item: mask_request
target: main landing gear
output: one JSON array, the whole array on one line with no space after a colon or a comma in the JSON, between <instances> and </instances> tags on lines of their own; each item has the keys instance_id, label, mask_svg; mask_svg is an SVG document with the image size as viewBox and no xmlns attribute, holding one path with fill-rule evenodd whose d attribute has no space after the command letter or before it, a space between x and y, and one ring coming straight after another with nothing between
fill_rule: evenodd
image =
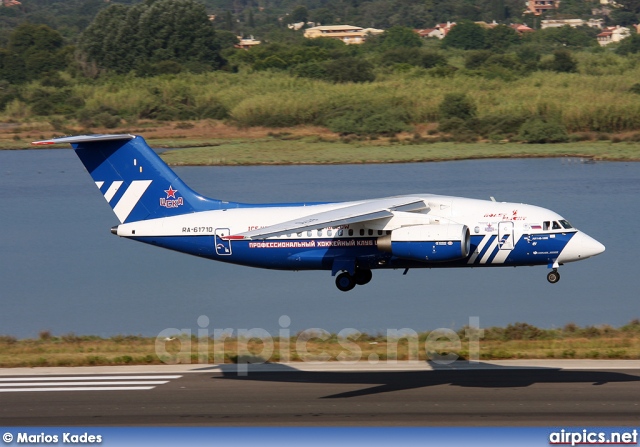
<instances>
[{"instance_id":1,"label":"main landing gear","mask_svg":"<svg viewBox=\"0 0 640 447\"><path fill-rule=\"evenodd\" d=\"M560 275L557 269L554 268L551 272L548 273L547 278L548 282L553 284L557 283L560 279Z\"/></svg>"},{"instance_id":2,"label":"main landing gear","mask_svg":"<svg viewBox=\"0 0 640 447\"><path fill-rule=\"evenodd\" d=\"M364 285L370 282L372 278L372 274L371 270L357 270L353 276L347 272L343 272L339 274L336 278L336 285L338 289L344 292L350 291L357 285Z\"/></svg>"}]
</instances>

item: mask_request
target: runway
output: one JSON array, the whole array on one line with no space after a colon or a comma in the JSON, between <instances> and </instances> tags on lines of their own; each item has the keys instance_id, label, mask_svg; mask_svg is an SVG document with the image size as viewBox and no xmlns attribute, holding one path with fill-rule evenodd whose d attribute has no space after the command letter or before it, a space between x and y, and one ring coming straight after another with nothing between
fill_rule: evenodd
<instances>
[{"instance_id":1,"label":"runway","mask_svg":"<svg viewBox=\"0 0 640 447\"><path fill-rule=\"evenodd\" d=\"M190 365L134 367L1 369L0 374L0 426L117 426L146 425L271 426L525 426L538 425L551 426L640 425L640 361L506 361L475 364L460 362L447 366L428 364L369 365L365 363L356 365L325 364L247 365L247 370L238 370L236 365Z\"/></svg>"}]
</instances>

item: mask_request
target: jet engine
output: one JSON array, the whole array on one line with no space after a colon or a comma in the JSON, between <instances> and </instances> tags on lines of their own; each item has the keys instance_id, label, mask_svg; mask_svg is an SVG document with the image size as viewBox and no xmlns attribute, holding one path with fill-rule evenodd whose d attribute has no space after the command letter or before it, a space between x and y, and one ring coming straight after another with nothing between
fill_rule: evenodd
<instances>
[{"instance_id":1,"label":"jet engine","mask_svg":"<svg viewBox=\"0 0 640 447\"><path fill-rule=\"evenodd\" d=\"M425 262L439 262L452 261L465 258L470 254L470 232L467 225L419 225L403 227L394 230L388 235L378 238L377 245L379 250L390 253L397 257Z\"/></svg>"}]
</instances>

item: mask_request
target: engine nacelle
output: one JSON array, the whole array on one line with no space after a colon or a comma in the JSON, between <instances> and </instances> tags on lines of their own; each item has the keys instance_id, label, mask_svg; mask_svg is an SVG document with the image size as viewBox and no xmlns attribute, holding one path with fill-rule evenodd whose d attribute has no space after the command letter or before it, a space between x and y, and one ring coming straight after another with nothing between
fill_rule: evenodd
<instances>
[{"instance_id":1,"label":"engine nacelle","mask_svg":"<svg viewBox=\"0 0 640 447\"><path fill-rule=\"evenodd\" d=\"M379 237L377 245L379 250L390 253L397 257L426 262L439 262L452 261L465 258L470 254L470 232L467 225L419 225L403 227L392 231L390 235Z\"/></svg>"}]
</instances>

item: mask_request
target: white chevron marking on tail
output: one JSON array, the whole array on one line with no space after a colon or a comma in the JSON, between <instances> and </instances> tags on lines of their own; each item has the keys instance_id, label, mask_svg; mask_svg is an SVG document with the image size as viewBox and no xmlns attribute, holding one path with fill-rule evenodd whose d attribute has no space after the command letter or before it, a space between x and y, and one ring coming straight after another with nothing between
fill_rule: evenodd
<instances>
[{"instance_id":1,"label":"white chevron marking on tail","mask_svg":"<svg viewBox=\"0 0 640 447\"><path fill-rule=\"evenodd\" d=\"M104 183L104 181L96 181L95 183L98 188L101 189Z\"/></svg>"},{"instance_id":2,"label":"white chevron marking on tail","mask_svg":"<svg viewBox=\"0 0 640 447\"><path fill-rule=\"evenodd\" d=\"M120 187L122 185L123 181L114 181L110 186L104 196L108 203L109 202L110 202Z\"/></svg>"},{"instance_id":3,"label":"white chevron marking on tail","mask_svg":"<svg viewBox=\"0 0 640 447\"><path fill-rule=\"evenodd\" d=\"M122 224L124 222L138 202L146 190L152 182L152 180L138 180L132 182L116 205L112 209Z\"/></svg>"}]
</instances>

